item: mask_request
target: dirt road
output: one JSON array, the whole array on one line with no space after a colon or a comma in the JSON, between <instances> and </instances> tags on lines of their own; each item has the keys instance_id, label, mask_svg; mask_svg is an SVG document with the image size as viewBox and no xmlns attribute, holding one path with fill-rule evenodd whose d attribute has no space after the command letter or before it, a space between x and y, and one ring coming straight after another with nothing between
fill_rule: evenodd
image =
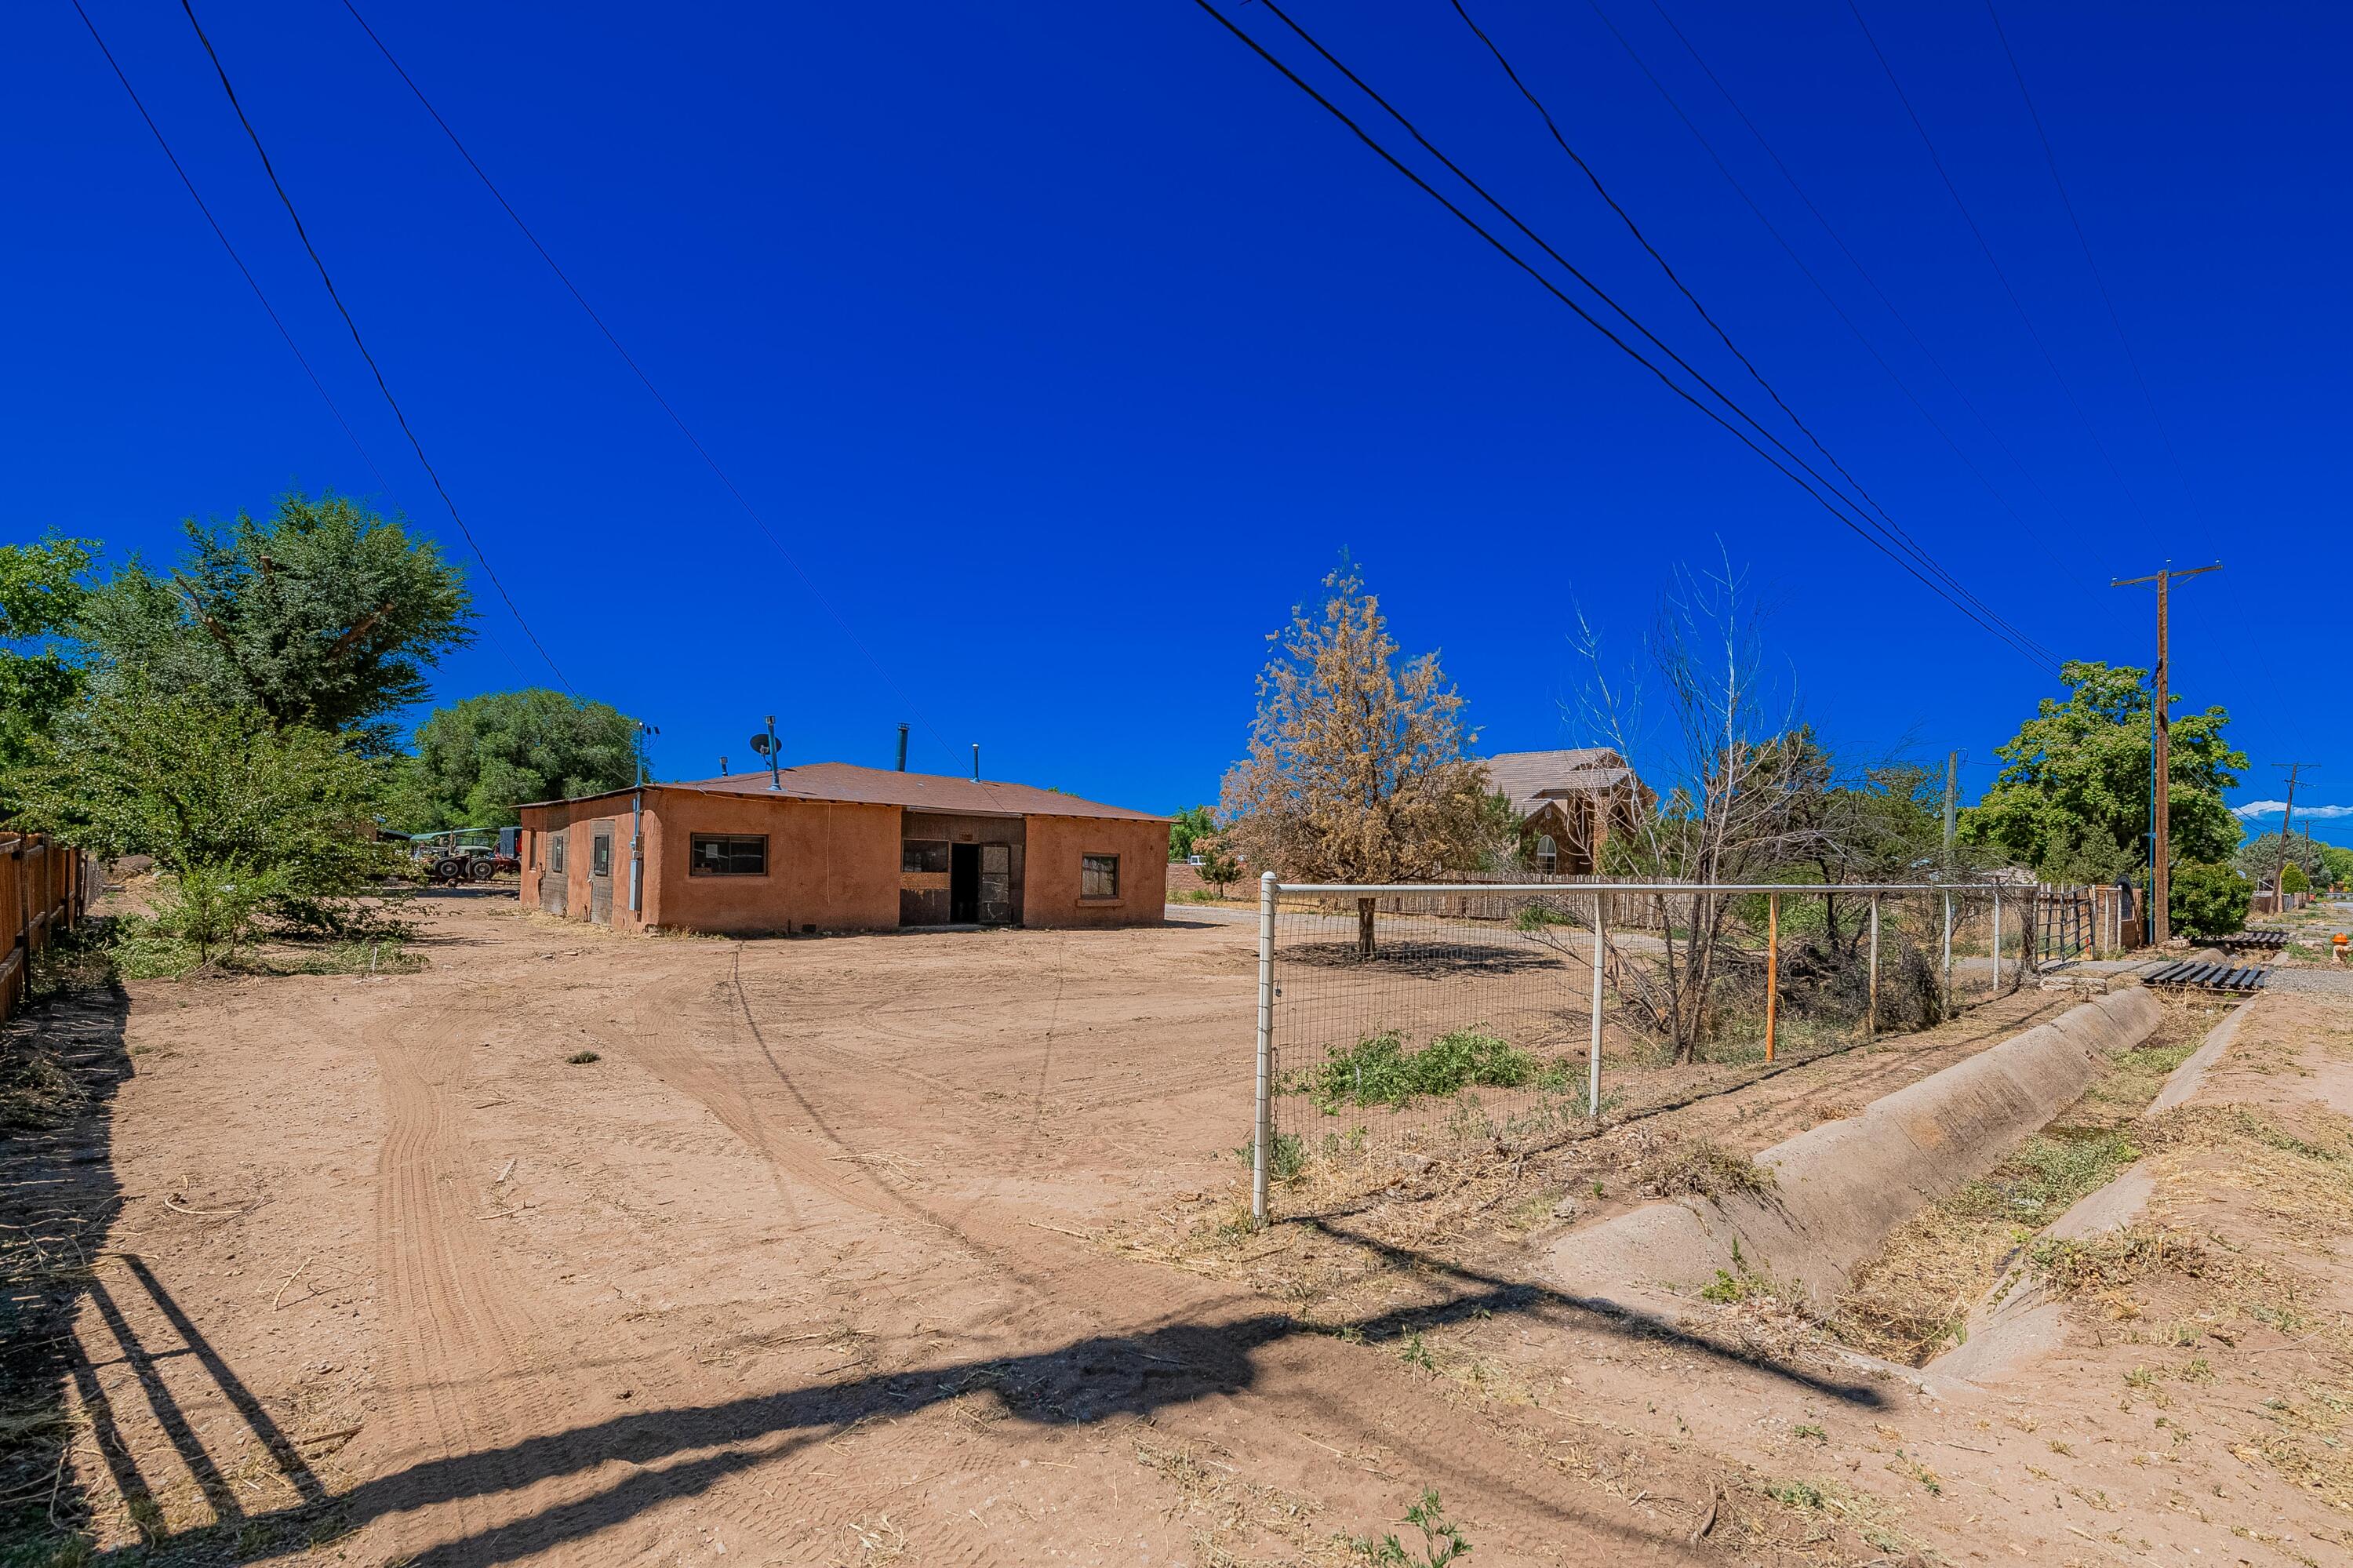
<instances>
[{"instance_id":1,"label":"dirt road","mask_svg":"<svg viewBox=\"0 0 2353 1568\"><path fill-rule=\"evenodd\" d=\"M1230 1180L1248 1122L1248 937L1220 923L1106 933L1015 932L754 943L621 938L516 913L511 900L458 896L431 905L422 973L134 985L123 1038L134 1072L111 1103L111 1167L121 1197L81 1325L94 1436L73 1460L109 1543L144 1539L189 1556L459 1564L733 1560L799 1563L1343 1562L1432 1488L1491 1562L1694 1561L1689 1503L1711 1496L1710 1461L1651 1443L1644 1489L1597 1482L1548 1451L1592 1435L1571 1415L1532 1407L1503 1425L1440 1395L1394 1354L1320 1332L1239 1287L1105 1254L1095 1227ZM1520 1293L1471 1287L1462 1311L1509 1315Z\"/></svg>"}]
</instances>

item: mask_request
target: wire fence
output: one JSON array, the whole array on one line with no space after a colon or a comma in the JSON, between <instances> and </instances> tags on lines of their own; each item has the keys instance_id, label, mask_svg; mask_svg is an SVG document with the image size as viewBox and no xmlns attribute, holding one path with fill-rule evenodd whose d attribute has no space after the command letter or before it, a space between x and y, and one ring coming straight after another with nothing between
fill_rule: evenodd
<instances>
[{"instance_id":1,"label":"wire fence","mask_svg":"<svg viewBox=\"0 0 2353 1568\"><path fill-rule=\"evenodd\" d=\"M1921 1029L2020 984L2042 961L2045 911L2037 888L1992 885L1679 885L1607 882L1413 885L1283 885L1268 876L1260 883L1258 1108L1251 1143L1253 1217L1315 1213L1392 1172L1472 1150L1526 1151L1868 1041L1876 1034ZM2063 949L2088 940L2089 923L2065 905Z\"/></svg>"}]
</instances>

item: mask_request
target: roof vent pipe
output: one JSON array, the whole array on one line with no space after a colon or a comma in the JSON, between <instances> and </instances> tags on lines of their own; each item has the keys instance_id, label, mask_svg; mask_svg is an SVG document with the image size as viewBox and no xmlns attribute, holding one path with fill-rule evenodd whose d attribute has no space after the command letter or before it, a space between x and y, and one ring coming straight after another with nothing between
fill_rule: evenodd
<instances>
[{"instance_id":1,"label":"roof vent pipe","mask_svg":"<svg viewBox=\"0 0 2353 1568\"><path fill-rule=\"evenodd\" d=\"M896 770L904 773L907 769L908 739L910 727L908 724L902 723L898 726L897 744Z\"/></svg>"},{"instance_id":2,"label":"roof vent pipe","mask_svg":"<svg viewBox=\"0 0 2353 1568\"><path fill-rule=\"evenodd\" d=\"M978 743L973 743L973 778L976 781L979 781L981 777L980 768L980 747Z\"/></svg>"}]
</instances>

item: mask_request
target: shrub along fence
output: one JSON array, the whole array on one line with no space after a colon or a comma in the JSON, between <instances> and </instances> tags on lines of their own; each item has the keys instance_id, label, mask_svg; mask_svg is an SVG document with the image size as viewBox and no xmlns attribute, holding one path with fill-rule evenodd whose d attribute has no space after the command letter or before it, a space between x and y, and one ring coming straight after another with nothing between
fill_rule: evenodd
<instances>
[{"instance_id":1,"label":"shrub along fence","mask_svg":"<svg viewBox=\"0 0 2353 1568\"><path fill-rule=\"evenodd\" d=\"M32 959L60 931L76 925L89 907L90 866L81 851L54 842L46 835L0 832L0 1020L13 1014L25 998Z\"/></svg>"},{"instance_id":2,"label":"shrub along fence","mask_svg":"<svg viewBox=\"0 0 2353 1568\"><path fill-rule=\"evenodd\" d=\"M1356 1202L1393 1171L1472 1150L1524 1151L1583 1135L1619 1117L1669 1107L1807 1059L1933 1024L2094 947L2090 914L2074 891L1985 884L1705 885L1576 880L1404 885L1282 884L1271 875L1261 880L1256 1118L1240 1156L1250 1168L1254 1217L1263 1224L1271 1204L1293 1215Z\"/></svg>"}]
</instances>

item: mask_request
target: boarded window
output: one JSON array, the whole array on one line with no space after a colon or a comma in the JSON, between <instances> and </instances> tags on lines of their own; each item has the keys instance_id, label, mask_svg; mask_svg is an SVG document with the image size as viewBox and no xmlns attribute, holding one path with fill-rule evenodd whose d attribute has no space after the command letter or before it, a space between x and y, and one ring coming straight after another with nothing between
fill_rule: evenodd
<instances>
[{"instance_id":1,"label":"boarded window","mask_svg":"<svg viewBox=\"0 0 2353 1568\"><path fill-rule=\"evenodd\" d=\"M697 875L761 875L766 873L766 840L765 836L729 836L695 834L691 836L691 874Z\"/></svg>"},{"instance_id":2,"label":"boarded window","mask_svg":"<svg viewBox=\"0 0 2353 1568\"><path fill-rule=\"evenodd\" d=\"M1081 897L1090 899L1115 899L1119 895L1119 857L1115 855L1084 854L1082 858L1082 878Z\"/></svg>"},{"instance_id":3,"label":"boarded window","mask_svg":"<svg viewBox=\"0 0 2353 1568\"><path fill-rule=\"evenodd\" d=\"M902 874L948 874L951 869L951 846L946 841L902 841Z\"/></svg>"}]
</instances>

